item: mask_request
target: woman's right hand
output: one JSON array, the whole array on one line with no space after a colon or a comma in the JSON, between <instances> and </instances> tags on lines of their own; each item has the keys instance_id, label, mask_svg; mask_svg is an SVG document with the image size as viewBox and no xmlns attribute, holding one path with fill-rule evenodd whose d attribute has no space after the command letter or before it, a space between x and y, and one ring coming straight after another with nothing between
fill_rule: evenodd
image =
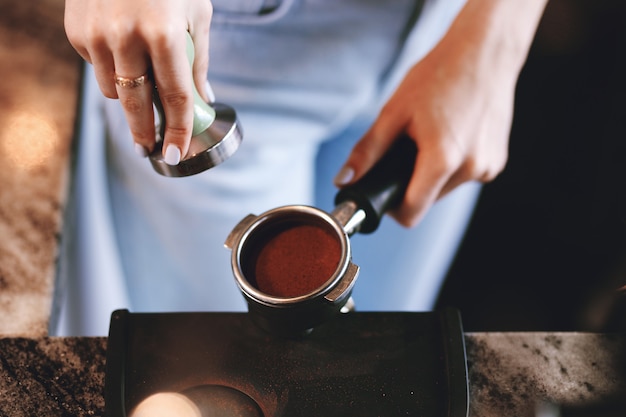
<instances>
[{"instance_id":1,"label":"woman's right hand","mask_svg":"<svg viewBox=\"0 0 626 417\"><path fill-rule=\"evenodd\" d=\"M212 14L211 0L134 0L65 0L65 29L70 43L85 60L93 65L97 80L102 93L108 98L119 99L126 115L137 151L146 156L155 147L155 131L152 98L153 83L157 84L167 121L163 149L165 161L175 166L187 152L191 136L193 117L192 82L206 101L206 75L208 67L209 31ZM190 33L194 41L195 55L193 70L189 68L186 52L186 32ZM147 74L148 82L135 86L124 86L124 79L133 80ZM115 83L118 77L122 78L121 82Z\"/></svg>"}]
</instances>

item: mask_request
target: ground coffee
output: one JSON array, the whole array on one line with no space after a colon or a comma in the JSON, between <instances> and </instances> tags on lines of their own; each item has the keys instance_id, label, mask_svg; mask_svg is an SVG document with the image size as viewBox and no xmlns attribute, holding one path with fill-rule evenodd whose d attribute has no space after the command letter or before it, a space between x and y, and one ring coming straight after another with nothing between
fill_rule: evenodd
<instances>
[{"instance_id":1,"label":"ground coffee","mask_svg":"<svg viewBox=\"0 0 626 417\"><path fill-rule=\"evenodd\" d=\"M283 226L274 232L265 236L252 261L253 265L247 269L246 278L261 291L269 295L280 297L295 297L305 295L320 287L331 277L338 267L341 257L341 246L338 238L330 231L320 226L296 223Z\"/></svg>"}]
</instances>

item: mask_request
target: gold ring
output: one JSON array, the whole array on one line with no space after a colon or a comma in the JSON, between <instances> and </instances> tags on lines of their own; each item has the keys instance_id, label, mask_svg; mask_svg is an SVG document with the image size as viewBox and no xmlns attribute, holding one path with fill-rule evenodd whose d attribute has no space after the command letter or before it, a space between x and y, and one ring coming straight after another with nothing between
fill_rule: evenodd
<instances>
[{"instance_id":1,"label":"gold ring","mask_svg":"<svg viewBox=\"0 0 626 417\"><path fill-rule=\"evenodd\" d=\"M115 77L115 82L118 86L126 88L135 88L144 85L149 79L148 72L136 78L128 78L117 75Z\"/></svg>"}]
</instances>

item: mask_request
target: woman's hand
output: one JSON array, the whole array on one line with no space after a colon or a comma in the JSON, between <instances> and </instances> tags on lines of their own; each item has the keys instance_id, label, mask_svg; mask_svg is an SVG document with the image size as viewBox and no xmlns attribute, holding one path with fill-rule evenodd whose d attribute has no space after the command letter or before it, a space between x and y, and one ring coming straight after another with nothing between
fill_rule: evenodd
<instances>
[{"instance_id":1,"label":"woman's hand","mask_svg":"<svg viewBox=\"0 0 626 417\"><path fill-rule=\"evenodd\" d=\"M403 226L413 226L423 217L434 202L464 182L475 180L484 182L492 180L504 169L508 156L508 142L512 120L515 89L518 75L524 63L546 0L535 0L522 2L494 0L469 0L439 44L421 61L412 68L382 110L377 120L355 147L335 181L339 186L356 181L372 167L401 133L405 132L417 142L418 152L415 168L402 204L391 215Z\"/></svg>"},{"instance_id":2,"label":"woman's hand","mask_svg":"<svg viewBox=\"0 0 626 417\"><path fill-rule=\"evenodd\" d=\"M195 80L196 87L201 94L206 96L206 76L208 65L209 28L212 15L212 6L210 0L134 0L65 0L65 28L69 41L81 56L93 65L98 83L102 92L106 97L120 100L127 118L137 151L145 156L154 149L155 141L154 113L152 103L153 82L157 84L167 121L164 140L164 159L174 166L187 152L192 131L193 107L192 84ZM186 32L191 33L195 46L195 59L192 71L189 67L186 51Z\"/></svg>"}]
</instances>

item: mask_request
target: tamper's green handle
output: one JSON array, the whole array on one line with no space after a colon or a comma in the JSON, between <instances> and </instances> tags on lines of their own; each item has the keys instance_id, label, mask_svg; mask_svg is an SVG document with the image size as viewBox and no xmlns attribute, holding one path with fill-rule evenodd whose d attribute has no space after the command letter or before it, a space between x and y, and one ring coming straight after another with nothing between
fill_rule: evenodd
<instances>
[{"instance_id":1,"label":"tamper's green handle","mask_svg":"<svg viewBox=\"0 0 626 417\"><path fill-rule=\"evenodd\" d=\"M195 83L192 82L194 105L194 110L193 131L192 136L196 136L204 131L214 122L216 114L213 108L203 100L196 88ZM193 41L188 31L187 33L187 39L186 50L191 69L192 68L195 56Z\"/></svg>"},{"instance_id":2,"label":"tamper's green handle","mask_svg":"<svg viewBox=\"0 0 626 417\"><path fill-rule=\"evenodd\" d=\"M200 134L210 127L209 126L214 122L216 115L215 109L205 102L200 95L194 83L192 81L193 95L193 111L194 115L193 120L193 124L192 137ZM156 108L159 115L161 128L161 137L163 137L166 121L164 109L158 93L158 86L155 86L153 97L153 100ZM193 41L190 34L187 32L186 54L191 68L192 68L195 56Z\"/></svg>"}]
</instances>

